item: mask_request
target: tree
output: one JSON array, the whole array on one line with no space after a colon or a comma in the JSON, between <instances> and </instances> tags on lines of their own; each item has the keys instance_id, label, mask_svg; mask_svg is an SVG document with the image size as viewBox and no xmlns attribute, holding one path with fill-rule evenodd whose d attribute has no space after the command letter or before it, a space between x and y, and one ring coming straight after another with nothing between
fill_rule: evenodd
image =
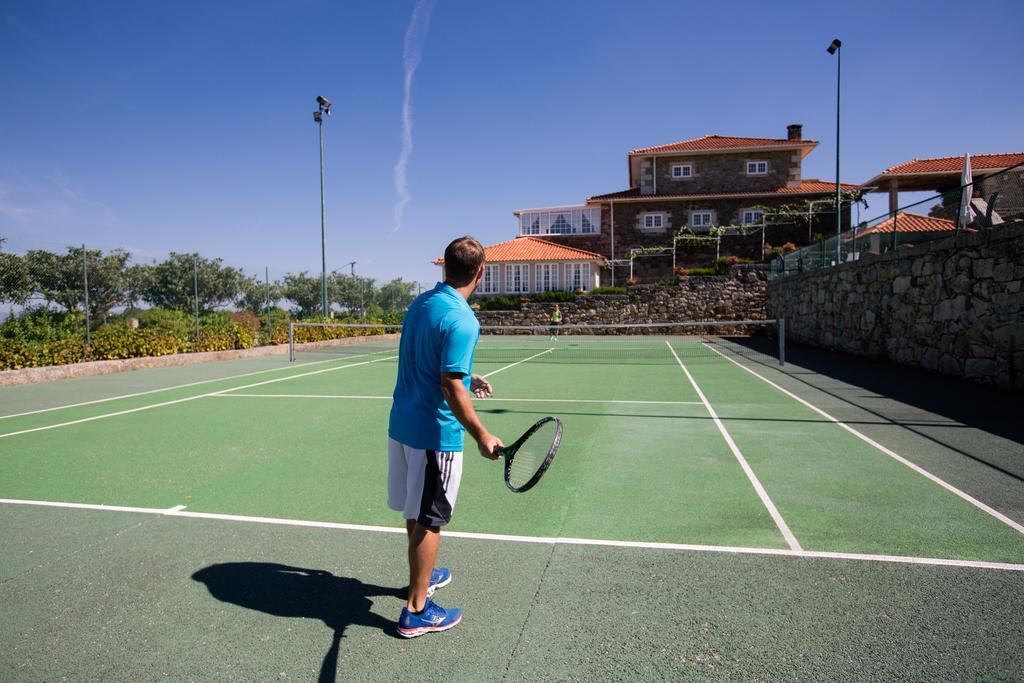
<instances>
[{"instance_id":1,"label":"tree","mask_svg":"<svg viewBox=\"0 0 1024 683\"><path fill-rule=\"evenodd\" d=\"M195 289L198 289L198 307L201 312L208 312L235 302L241 294L244 275L239 269L223 265L221 258L207 259L196 253L186 254L171 252L168 259L153 266L143 293L143 299L156 307L190 311L196 307Z\"/></svg>"},{"instance_id":2,"label":"tree","mask_svg":"<svg viewBox=\"0 0 1024 683\"><path fill-rule=\"evenodd\" d=\"M292 311L300 317L312 317L318 315L321 311L321 302L322 298L320 278L311 276L305 271L298 274L286 274L283 280L282 297L295 304L297 308Z\"/></svg>"},{"instance_id":3,"label":"tree","mask_svg":"<svg viewBox=\"0 0 1024 683\"><path fill-rule=\"evenodd\" d=\"M268 283L255 277L249 277L242 282L242 297L239 303L242 308L260 314L274 307L283 295L283 288L277 281Z\"/></svg>"},{"instance_id":4,"label":"tree","mask_svg":"<svg viewBox=\"0 0 1024 683\"><path fill-rule=\"evenodd\" d=\"M373 278L349 275L334 271L330 277L330 298L332 302L336 302L351 315L361 317L369 306L375 304L378 292L375 287Z\"/></svg>"},{"instance_id":5,"label":"tree","mask_svg":"<svg viewBox=\"0 0 1024 683\"><path fill-rule=\"evenodd\" d=\"M124 277L125 279L125 305L134 308L144 299L152 280L154 266L149 264L132 264L125 269Z\"/></svg>"},{"instance_id":6,"label":"tree","mask_svg":"<svg viewBox=\"0 0 1024 683\"><path fill-rule=\"evenodd\" d=\"M0 252L0 301L22 305L29 299L33 292L33 283L25 259L17 255ZM0 237L0 249L6 240Z\"/></svg>"},{"instance_id":7,"label":"tree","mask_svg":"<svg viewBox=\"0 0 1024 683\"><path fill-rule=\"evenodd\" d=\"M31 250L25 257L28 272L38 291L47 302L55 303L68 311L84 310L85 298L85 263L88 263L89 304L91 316L99 318L106 316L112 308L124 304L126 289L125 270L131 255L121 250L114 250L104 255L101 250L84 250L80 247L68 247L65 255L42 250Z\"/></svg>"},{"instance_id":8,"label":"tree","mask_svg":"<svg viewBox=\"0 0 1024 683\"><path fill-rule=\"evenodd\" d=\"M380 287L377 299L377 304L386 311L404 311L409 305L415 297L414 292L417 285L413 282L407 282L397 278Z\"/></svg>"}]
</instances>

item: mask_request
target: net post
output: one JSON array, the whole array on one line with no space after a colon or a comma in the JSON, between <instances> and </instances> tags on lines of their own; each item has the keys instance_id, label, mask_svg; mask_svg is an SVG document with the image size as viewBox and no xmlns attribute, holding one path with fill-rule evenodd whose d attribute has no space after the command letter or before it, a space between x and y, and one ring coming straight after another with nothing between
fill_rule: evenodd
<instances>
[{"instance_id":1,"label":"net post","mask_svg":"<svg viewBox=\"0 0 1024 683\"><path fill-rule=\"evenodd\" d=\"M289 362L295 362L294 337L294 322L289 320L288 329L289 353Z\"/></svg>"},{"instance_id":2,"label":"net post","mask_svg":"<svg viewBox=\"0 0 1024 683\"><path fill-rule=\"evenodd\" d=\"M778 344L779 366L784 368L785 364L785 320L782 318L777 319L778 337Z\"/></svg>"}]
</instances>

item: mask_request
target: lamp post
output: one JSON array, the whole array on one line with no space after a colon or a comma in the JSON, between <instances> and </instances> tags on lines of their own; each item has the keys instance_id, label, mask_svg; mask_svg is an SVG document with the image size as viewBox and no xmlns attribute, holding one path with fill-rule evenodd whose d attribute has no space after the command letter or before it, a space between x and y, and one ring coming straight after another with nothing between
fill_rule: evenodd
<instances>
[{"instance_id":1,"label":"lamp post","mask_svg":"<svg viewBox=\"0 0 1024 683\"><path fill-rule=\"evenodd\" d=\"M840 90L841 68L841 39L835 38L827 49L827 53L837 55L837 87L836 110L836 169L835 192L835 218L837 238L836 248L837 252L836 264L841 263L841 205L840 182Z\"/></svg>"},{"instance_id":2,"label":"lamp post","mask_svg":"<svg viewBox=\"0 0 1024 683\"><path fill-rule=\"evenodd\" d=\"M324 183L323 131L323 115L330 116L331 108L331 102L322 96L317 96L318 110L313 113L313 117L319 128L320 160L320 186L321 208L321 237L322 259L322 275L321 279L322 293L322 314L325 319L329 314L329 304L327 288L326 261L325 218Z\"/></svg>"}]
</instances>

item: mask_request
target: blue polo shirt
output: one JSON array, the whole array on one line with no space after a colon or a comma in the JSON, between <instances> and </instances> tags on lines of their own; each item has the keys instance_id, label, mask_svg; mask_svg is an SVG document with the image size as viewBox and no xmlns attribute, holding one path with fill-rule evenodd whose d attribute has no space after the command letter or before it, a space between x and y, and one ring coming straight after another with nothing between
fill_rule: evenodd
<instances>
[{"instance_id":1,"label":"blue polo shirt","mask_svg":"<svg viewBox=\"0 0 1024 683\"><path fill-rule=\"evenodd\" d=\"M427 450L463 451L464 429L452 412L441 391L441 376L442 372L463 373L464 386L470 387L473 356L480 332L479 322L465 299L450 285L438 282L435 287L417 297L408 309L404 318L400 343L398 372L389 423L389 437L410 447Z\"/></svg>"}]
</instances>

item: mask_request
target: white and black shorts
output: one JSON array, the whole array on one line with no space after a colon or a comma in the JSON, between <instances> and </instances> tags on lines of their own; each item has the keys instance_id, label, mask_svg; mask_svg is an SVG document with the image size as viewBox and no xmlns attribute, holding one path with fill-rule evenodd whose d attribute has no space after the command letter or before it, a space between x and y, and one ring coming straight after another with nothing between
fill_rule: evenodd
<instances>
[{"instance_id":1,"label":"white and black shorts","mask_svg":"<svg viewBox=\"0 0 1024 683\"><path fill-rule=\"evenodd\" d=\"M389 438L388 443L388 507L403 512L405 519L413 519L425 526L443 526L449 522L455 505L462 473L463 452L459 451L440 451L415 449Z\"/></svg>"}]
</instances>

